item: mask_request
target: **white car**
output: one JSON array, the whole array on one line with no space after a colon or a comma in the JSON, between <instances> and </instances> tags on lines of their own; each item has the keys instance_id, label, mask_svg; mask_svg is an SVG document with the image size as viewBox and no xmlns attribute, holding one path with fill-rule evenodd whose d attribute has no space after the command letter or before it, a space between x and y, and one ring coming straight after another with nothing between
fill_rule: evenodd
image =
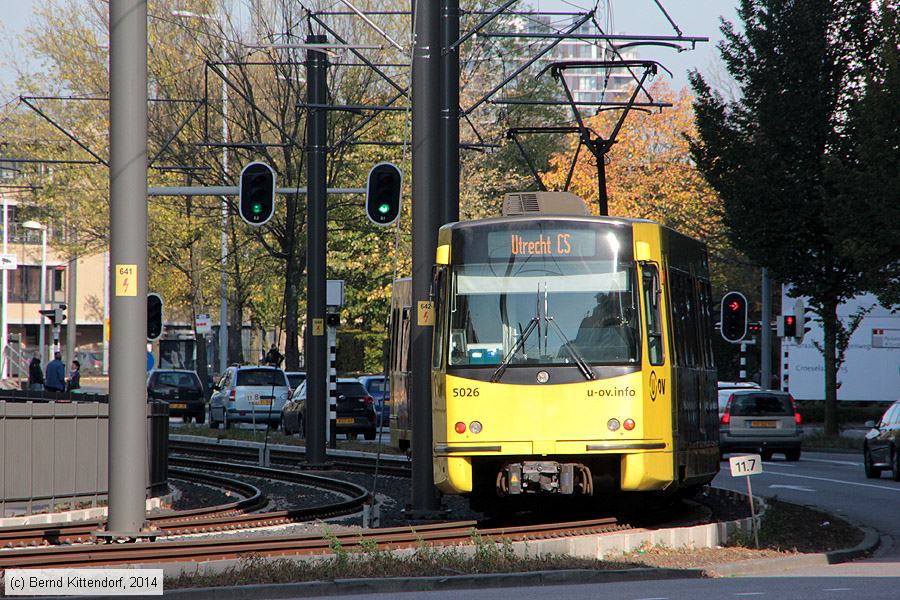
<instances>
[{"instance_id":1,"label":"white car","mask_svg":"<svg viewBox=\"0 0 900 600\"><path fill-rule=\"evenodd\" d=\"M269 366L232 366L227 369L220 379L213 387L214 391L209 402L209 428L217 428L220 423L227 428L237 422L266 424L277 428L281 418L281 413L290 393L287 377L282 369Z\"/></svg>"}]
</instances>

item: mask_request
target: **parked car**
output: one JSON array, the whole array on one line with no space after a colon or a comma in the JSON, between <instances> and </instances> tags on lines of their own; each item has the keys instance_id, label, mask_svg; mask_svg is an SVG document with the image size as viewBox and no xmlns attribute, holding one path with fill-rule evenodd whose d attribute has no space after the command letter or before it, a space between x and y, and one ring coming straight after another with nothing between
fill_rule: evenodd
<instances>
[{"instance_id":1,"label":"parked car","mask_svg":"<svg viewBox=\"0 0 900 600\"><path fill-rule=\"evenodd\" d=\"M720 420L724 413L727 402L733 392L737 390L756 389L760 389L759 385L753 382L742 382L720 381L718 383L718 409Z\"/></svg>"},{"instance_id":2,"label":"parked car","mask_svg":"<svg viewBox=\"0 0 900 600\"><path fill-rule=\"evenodd\" d=\"M347 434L348 439L355 439L362 432L366 440L376 439L376 415L374 409L374 399L357 379L338 379L336 386L337 397L335 434ZM282 427L285 434L301 433L305 438L307 385L305 380L294 393L289 401L284 407L281 417Z\"/></svg>"},{"instance_id":3,"label":"parked car","mask_svg":"<svg viewBox=\"0 0 900 600\"><path fill-rule=\"evenodd\" d=\"M892 470L892 478L896 481L900 481L900 399L891 405L878 422L872 421L866 422L866 426L872 429L865 435L864 446L864 468L867 478L880 478L883 470Z\"/></svg>"},{"instance_id":4,"label":"parked car","mask_svg":"<svg viewBox=\"0 0 900 600\"><path fill-rule=\"evenodd\" d=\"M293 391L297 389L306 379L306 373L301 371L290 371L285 373L288 379L290 388Z\"/></svg>"},{"instance_id":5,"label":"parked car","mask_svg":"<svg viewBox=\"0 0 900 600\"><path fill-rule=\"evenodd\" d=\"M75 355L80 364L80 369L82 373L88 373L93 374L102 372L102 353L90 351L76 351Z\"/></svg>"},{"instance_id":6,"label":"parked car","mask_svg":"<svg viewBox=\"0 0 900 600\"><path fill-rule=\"evenodd\" d=\"M761 453L763 460L771 460L774 452L783 453L788 461L798 461L801 455L802 425L801 416L796 410L792 396L786 392L753 389L733 390L726 403L724 411L720 419L720 453L724 454L736 451L748 451Z\"/></svg>"},{"instance_id":7,"label":"parked car","mask_svg":"<svg viewBox=\"0 0 900 600\"><path fill-rule=\"evenodd\" d=\"M201 382L196 372L187 370L165 369L158 369L151 372L147 381L147 394L148 400L162 401L168 403L170 416L181 416L185 423L189 423L193 418L199 424L204 424L206 415L206 402Z\"/></svg>"},{"instance_id":8,"label":"parked car","mask_svg":"<svg viewBox=\"0 0 900 600\"><path fill-rule=\"evenodd\" d=\"M213 392L209 404L209 423L211 428L217 428L221 423L227 428L238 422L261 424L276 426L280 423L281 412L289 396L289 387L287 377L282 369L269 366L232 366L227 369L220 379L213 387Z\"/></svg>"},{"instance_id":9,"label":"parked car","mask_svg":"<svg viewBox=\"0 0 900 600\"><path fill-rule=\"evenodd\" d=\"M390 421L390 400L389 385L386 381L384 375L365 375L358 378L369 394L374 398L376 414L379 419L379 426L389 425Z\"/></svg>"}]
</instances>

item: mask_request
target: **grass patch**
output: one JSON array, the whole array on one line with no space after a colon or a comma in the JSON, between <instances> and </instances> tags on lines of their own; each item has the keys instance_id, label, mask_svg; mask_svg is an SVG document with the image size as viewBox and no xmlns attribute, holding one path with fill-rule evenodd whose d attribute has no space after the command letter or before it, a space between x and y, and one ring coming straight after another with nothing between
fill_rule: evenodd
<instances>
[{"instance_id":1,"label":"grass patch","mask_svg":"<svg viewBox=\"0 0 900 600\"><path fill-rule=\"evenodd\" d=\"M830 436L822 433L817 433L803 436L803 449L810 449L817 448L822 449L849 449L862 451L865 438L859 437Z\"/></svg>"},{"instance_id":2,"label":"grass patch","mask_svg":"<svg viewBox=\"0 0 900 600\"><path fill-rule=\"evenodd\" d=\"M768 507L762 518L759 533L760 548L786 552L814 553L854 547L862 541L864 535L861 530L840 519L816 510L771 499L767 501ZM751 531L741 530L731 536L728 542L728 546L751 548L756 546Z\"/></svg>"},{"instance_id":3,"label":"grass patch","mask_svg":"<svg viewBox=\"0 0 900 600\"><path fill-rule=\"evenodd\" d=\"M353 578L416 577L574 569L608 570L636 567L633 563L586 559L562 555L548 555L532 557L516 557L510 542L485 540L473 532L474 554L466 553L455 547L435 547L420 539L412 554L398 555L379 548L375 542L360 539L359 546L351 551L343 547L336 537L326 535L333 554L325 558L306 561L296 561L282 558L272 559L254 555L243 558L237 565L222 572L206 574L201 570L165 580L166 589L181 588L305 582Z\"/></svg>"}]
</instances>

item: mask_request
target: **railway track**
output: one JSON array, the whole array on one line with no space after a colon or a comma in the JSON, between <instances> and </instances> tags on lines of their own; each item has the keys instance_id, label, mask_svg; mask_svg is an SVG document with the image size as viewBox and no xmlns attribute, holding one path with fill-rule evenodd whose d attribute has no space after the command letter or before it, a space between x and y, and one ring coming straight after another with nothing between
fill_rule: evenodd
<instances>
[{"instance_id":1,"label":"railway track","mask_svg":"<svg viewBox=\"0 0 900 600\"><path fill-rule=\"evenodd\" d=\"M247 465L172 457L169 464L183 467L169 469L173 477L224 488L245 496L242 500L215 506L155 515L148 519L151 528L159 533L159 537L216 532L271 526L331 517L357 512L368 499L368 490L351 483L306 473L292 472ZM258 488L245 482L197 471L199 469L262 477L330 490L346 497L337 502L298 509L267 512L253 512L265 507L269 501ZM25 526L0 528L0 548L12 549L37 546L78 544L96 541L92 535L104 527L105 519L93 519L64 524Z\"/></svg>"},{"instance_id":2,"label":"railway track","mask_svg":"<svg viewBox=\"0 0 900 600\"><path fill-rule=\"evenodd\" d=\"M397 549L414 547L423 542L435 545L457 545L471 542L475 534L483 541L521 541L609 533L628 529L611 518L565 523L555 523L515 527L478 529L474 521L459 522L412 527L344 532L324 537L318 534L240 537L217 539L145 542L126 544L33 548L15 552L0 553L0 568L39 566L47 568L175 562L204 561L239 558L249 554L272 557L324 554L331 553L336 540L347 551L359 550L362 544L376 543L382 549Z\"/></svg>"},{"instance_id":3,"label":"railway track","mask_svg":"<svg viewBox=\"0 0 900 600\"><path fill-rule=\"evenodd\" d=\"M174 453L195 456L199 455L243 461L259 462L259 449L255 447L219 443L211 437L209 442L175 439L169 439L169 448L170 454ZM329 460L335 469L369 473L374 472L376 468L375 459L361 456L329 455ZM379 474L407 478L411 476L411 467L407 458L394 455L382 455L377 467ZM304 469L305 455L305 448L288 449L283 447L269 449L270 463Z\"/></svg>"}]
</instances>

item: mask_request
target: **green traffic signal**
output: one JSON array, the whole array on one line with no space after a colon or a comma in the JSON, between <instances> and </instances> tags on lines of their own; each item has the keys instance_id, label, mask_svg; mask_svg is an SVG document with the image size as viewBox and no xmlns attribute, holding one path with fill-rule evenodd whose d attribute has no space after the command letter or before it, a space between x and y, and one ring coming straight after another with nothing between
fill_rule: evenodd
<instances>
[{"instance_id":1,"label":"green traffic signal","mask_svg":"<svg viewBox=\"0 0 900 600\"><path fill-rule=\"evenodd\" d=\"M251 209L253 213L257 215L262 213L263 208L262 203L258 202L254 202L256 203L253 203Z\"/></svg>"},{"instance_id":2,"label":"green traffic signal","mask_svg":"<svg viewBox=\"0 0 900 600\"><path fill-rule=\"evenodd\" d=\"M383 203L379 205L378 209L381 214L385 214L391 209L390 205L386 203Z\"/></svg>"}]
</instances>

